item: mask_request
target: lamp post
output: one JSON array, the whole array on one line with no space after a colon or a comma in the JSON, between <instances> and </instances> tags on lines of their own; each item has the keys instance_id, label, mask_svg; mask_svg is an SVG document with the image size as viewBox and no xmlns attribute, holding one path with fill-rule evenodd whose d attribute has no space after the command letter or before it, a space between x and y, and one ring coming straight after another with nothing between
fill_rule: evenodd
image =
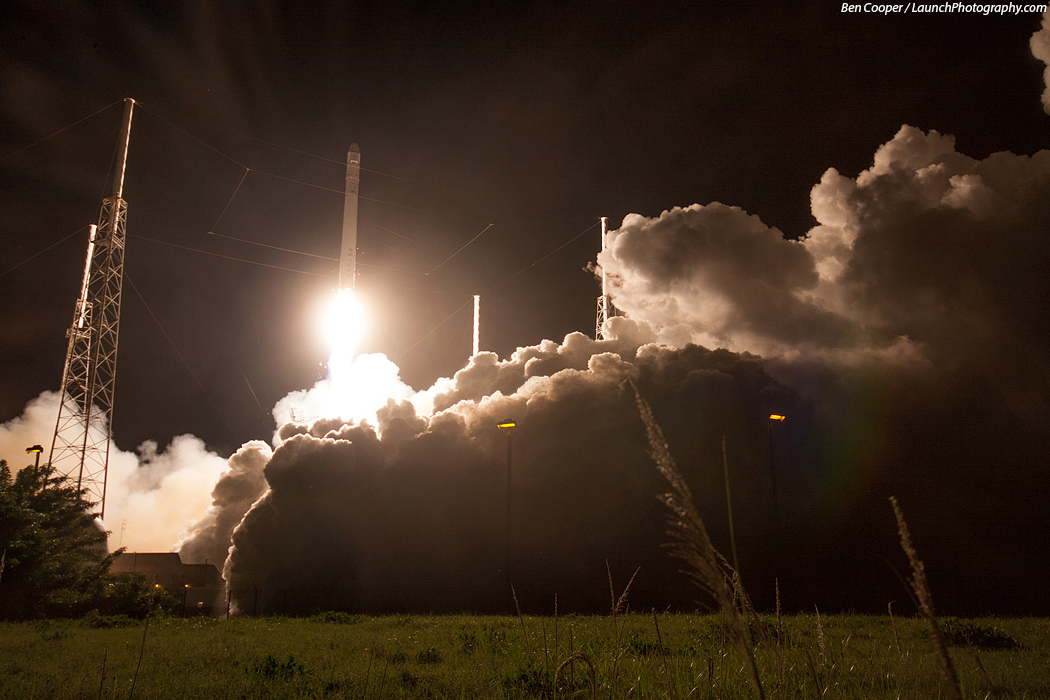
<instances>
[{"instance_id":1,"label":"lamp post","mask_svg":"<svg viewBox=\"0 0 1050 700\"><path fill-rule=\"evenodd\" d=\"M782 545L781 536L781 526L779 514L779 505L775 472L772 427L774 422L784 423L786 416L774 413L769 415L767 422L767 429L769 448L769 462L774 504L774 514L776 526L777 574L779 577L779 572L780 550Z\"/></svg>"},{"instance_id":2,"label":"lamp post","mask_svg":"<svg viewBox=\"0 0 1050 700\"><path fill-rule=\"evenodd\" d=\"M496 425L500 429L506 429L507 439L506 484L506 512L505 525L506 529L505 540L508 576L510 571L512 544L512 513L513 515L512 502L512 429L516 427L516 423L511 420L506 420Z\"/></svg>"},{"instance_id":3,"label":"lamp post","mask_svg":"<svg viewBox=\"0 0 1050 700\"><path fill-rule=\"evenodd\" d=\"M39 468L40 455L43 451L43 447L40 444L25 448L25 452L28 454L35 453L35 468Z\"/></svg>"}]
</instances>

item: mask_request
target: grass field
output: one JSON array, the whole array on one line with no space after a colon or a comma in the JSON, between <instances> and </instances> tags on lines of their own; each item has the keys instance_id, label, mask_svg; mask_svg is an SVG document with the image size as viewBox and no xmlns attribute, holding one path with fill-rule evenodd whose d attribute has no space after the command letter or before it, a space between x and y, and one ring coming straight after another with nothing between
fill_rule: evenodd
<instances>
[{"instance_id":1,"label":"grass field","mask_svg":"<svg viewBox=\"0 0 1050 700\"><path fill-rule=\"evenodd\" d=\"M227 698L745 698L756 696L741 661L724 636L719 616L674 614L592 617L491 617L457 616L366 617L331 614L303 619L151 619L149 627L121 618L0 624L0 698L130 698L148 699ZM921 618L822 614L783 617L778 638L776 618L763 616L764 630L755 629L756 654L766 698L940 698L940 674ZM1050 619L944 620L966 698L1050 698Z\"/></svg>"}]
</instances>

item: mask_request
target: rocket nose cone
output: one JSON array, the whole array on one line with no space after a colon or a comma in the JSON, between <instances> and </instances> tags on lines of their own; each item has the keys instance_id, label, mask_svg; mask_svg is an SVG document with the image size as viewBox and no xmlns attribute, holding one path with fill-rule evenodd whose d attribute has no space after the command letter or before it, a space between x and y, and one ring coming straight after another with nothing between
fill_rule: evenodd
<instances>
[{"instance_id":1,"label":"rocket nose cone","mask_svg":"<svg viewBox=\"0 0 1050 700\"><path fill-rule=\"evenodd\" d=\"M359 154L360 150L358 144L355 142L350 145L349 150L350 153L355 153Z\"/></svg>"}]
</instances>

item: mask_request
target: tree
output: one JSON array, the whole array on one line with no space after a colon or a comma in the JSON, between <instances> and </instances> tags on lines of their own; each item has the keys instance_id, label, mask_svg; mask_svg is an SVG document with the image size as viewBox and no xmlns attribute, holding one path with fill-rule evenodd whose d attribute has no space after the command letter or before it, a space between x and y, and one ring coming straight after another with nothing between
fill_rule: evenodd
<instances>
[{"instance_id":1,"label":"tree","mask_svg":"<svg viewBox=\"0 0 1050 700\"><path fill-rule=\"evenodd\" d=\"M0 576L0 619L21 619L49 616L78 616L97 606L107 598L112 580L108 575L109 566L119 553L106 554L106 533L96 526L92 510L95 504L83 499L85 491L76 489L49 464L25 467L13 477L6 461L0 460L0 549L3 553L4 564Z\"/></svg>"}]
</instances>

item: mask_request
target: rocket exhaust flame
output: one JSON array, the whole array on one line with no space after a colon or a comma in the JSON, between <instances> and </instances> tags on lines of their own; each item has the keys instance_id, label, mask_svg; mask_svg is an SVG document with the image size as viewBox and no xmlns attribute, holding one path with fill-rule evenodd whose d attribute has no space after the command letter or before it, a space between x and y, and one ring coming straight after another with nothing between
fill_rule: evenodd
<instances>
[{"instance_id":1,"label":"rocket exhaust flame","mask_svg":"<svg viewBox=\"0 0 1050 700\"><path fill-rule=\"evenodd\" d=\"M331 347L329 370L333 380L338 381L344 370L352 364L357 345L363 336L366 325L365 317L360 303L352 289L344 288L338 290L335 297L326 310L323 321L325 336Z\"/></svg>"}]
</instances>

